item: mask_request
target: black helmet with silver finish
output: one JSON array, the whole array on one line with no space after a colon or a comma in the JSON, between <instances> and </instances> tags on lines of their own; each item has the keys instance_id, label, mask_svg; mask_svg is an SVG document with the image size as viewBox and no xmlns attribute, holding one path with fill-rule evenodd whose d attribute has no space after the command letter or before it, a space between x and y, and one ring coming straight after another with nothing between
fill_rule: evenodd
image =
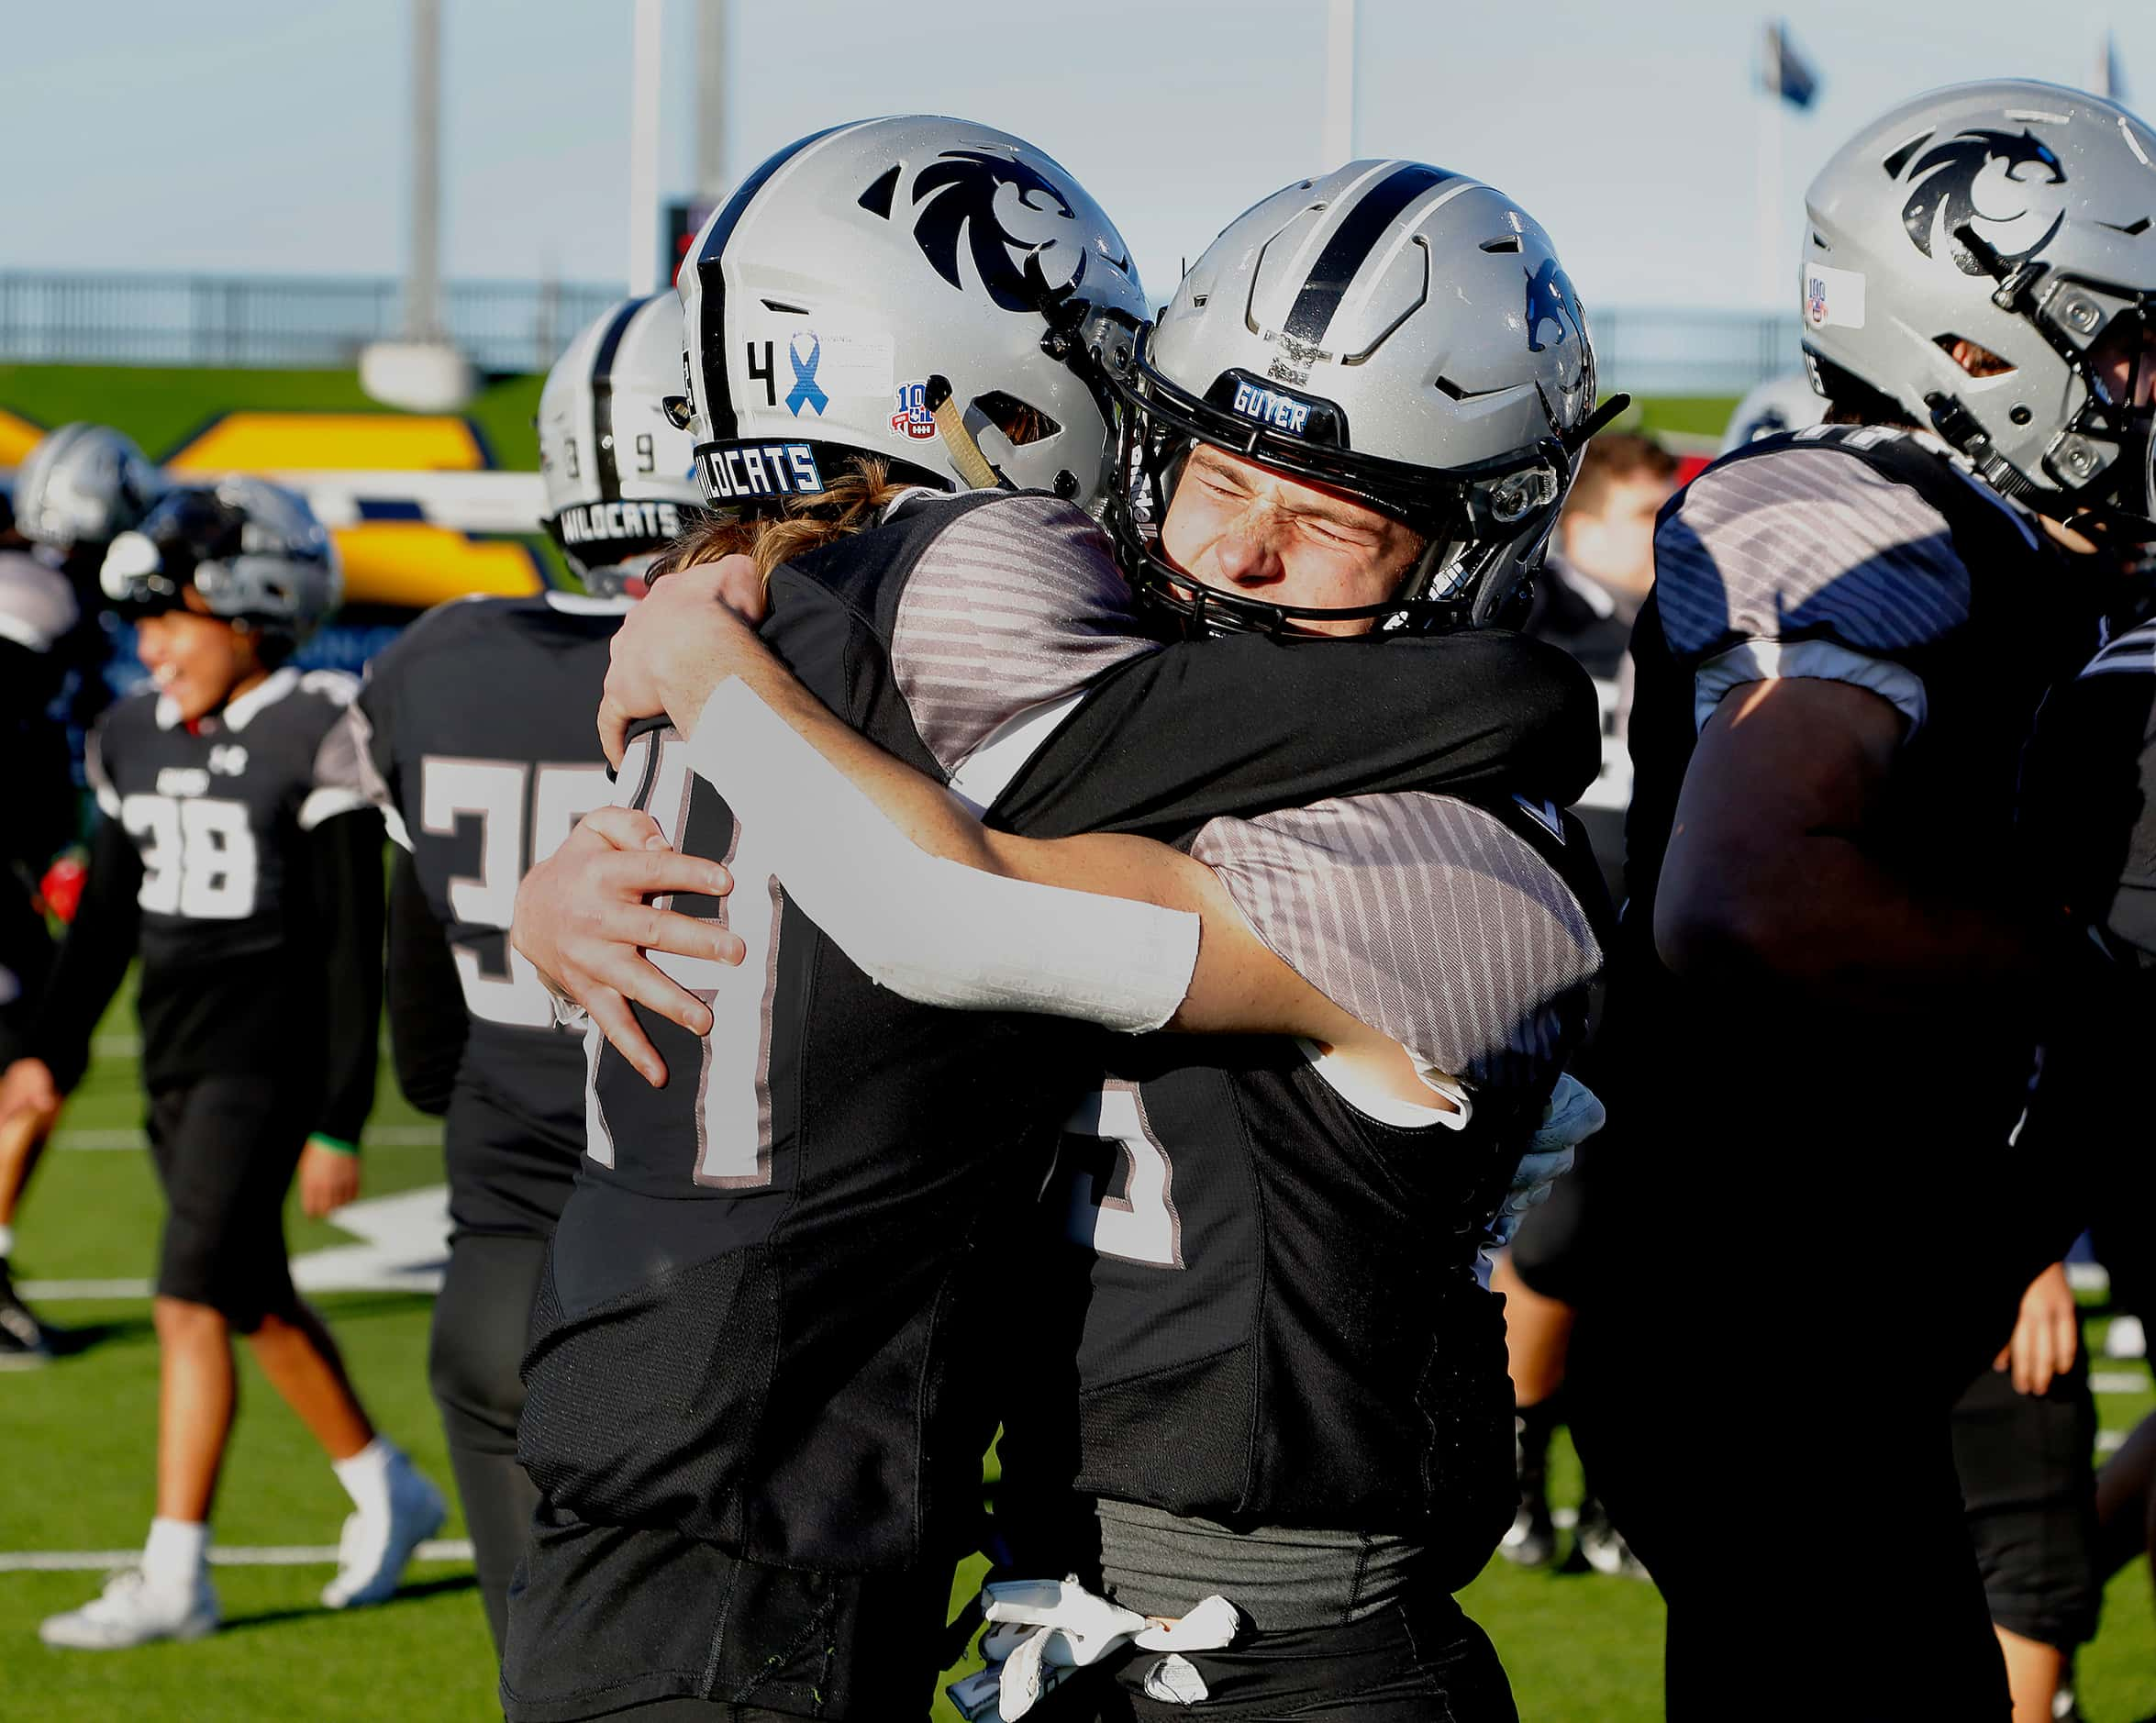
<instances>
[{"instance_id":1,"label":"black helmet with silver finish","mask_svg":"<svg viewBox=\"0 0 2156 1723\"><path fill-rule=\"evenodd\" d=\"M172 490L133 529L118 535L106 552L100 578L106 602L117 614L137 617L181 607L191 586L208 614L295 643L337 607L341 599L341 574L334 543L304 498L290 490L250 476L233 475L207 486Z\"/></svg>"},{"instance_id":2,"label":"black helmet with silver finish","mask_svg":"<svg viewBox=\"0 0 2156 1723\"><path fill-rule=\"evenodd\" d=\"M158 472L131 439L109 427L78 421L55 428L37 444L16 474L13 506L16 528L24 537L65 557L79 550L94 553L139 523L162 491Z\"/></svg>"}]
</instances>

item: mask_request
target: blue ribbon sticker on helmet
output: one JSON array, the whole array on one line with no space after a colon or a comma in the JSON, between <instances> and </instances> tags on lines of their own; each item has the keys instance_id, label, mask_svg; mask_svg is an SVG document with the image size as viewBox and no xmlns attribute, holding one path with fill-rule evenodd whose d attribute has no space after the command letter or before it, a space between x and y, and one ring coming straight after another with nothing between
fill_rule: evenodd
<instances>
[{"instance_id":1,"label":"blue ribbon sticker on helmet","mask_svg":"<svg viewBox=\"0 0 2156 1723\"><path fill-rule=\"evenodd\" d=\"M816 383L816 372L821 358L821 341L815 332L811 331L812 350L805 361L800 356L794 339L789 338L788 348L789 361L795 382L784 400L791 413L797 417L805 406L812 407L820 417L828 405L828 395Z\"/></svg>"}]
</instances>

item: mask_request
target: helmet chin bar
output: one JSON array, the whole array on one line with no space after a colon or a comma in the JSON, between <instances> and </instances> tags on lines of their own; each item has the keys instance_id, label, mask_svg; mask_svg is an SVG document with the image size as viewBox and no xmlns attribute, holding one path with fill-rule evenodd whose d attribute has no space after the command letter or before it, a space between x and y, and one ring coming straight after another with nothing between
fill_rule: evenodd
<instances>
[{"instance_id":1,"label":"helmet chin bar","mask_svg":"<svg viewBox=\"0 0 2156 1723\"><path fill-rule=\"evenodd\" d=\"M2096 300L2073 293L2071 281L2061 281L2040 298L2037 291L2050 267L2032 260L2011 265L1967 222L1953 235L1999 284L1992 295L1994 306L2028 322L2080 378L2085 392L2082 406L2052 439L2043 457L2050 484L2042 484L1999 451L1991 435L1959 396L1936 390L1923 399L1939 436L1967 457L1990 485L2047 517L2069 525L2086 520L2142 543L2156 540L2156 409L2110 402L2088 356L2120 317L2137 317L2156 329L2156 293L2104 288L2103 295L2128 301L2128 308L2100 323L2094 322ZM2084 308L2091 319L2079 344L2051 315L2050 305L2062 306L2069 317Z\"/></svg>"}]
</instances>

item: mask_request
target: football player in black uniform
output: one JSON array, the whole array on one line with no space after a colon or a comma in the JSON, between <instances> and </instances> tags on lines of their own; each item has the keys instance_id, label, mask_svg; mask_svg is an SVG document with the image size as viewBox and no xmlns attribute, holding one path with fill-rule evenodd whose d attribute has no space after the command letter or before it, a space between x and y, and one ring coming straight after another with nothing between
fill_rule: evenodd
<instances>
[{"instance_id":1,"label":"football player in black uniform","mask_svg":"<svg viewBox=\"0 0 2156 1723\"><path fill-rule=\"evenodd\" d=\"M0 731L8 737L4 804L10 809L0 877L0 1070L24 1050L21 1037L50 965L52 949L37 892L50 862L79 837L83 738L112 695L105 674L109 648L98 605L97 574L110 539L137 524L159 489L156 473L131 441L107 428L72 423L44 437L18 471L11 504L0 506ZM0 1366L39 1363L48 1354L47 1333L14 1292L10 1270L15 1217L52 1123L52 1114L25 1107L0 1122Z\"/></svg>"},{"instance_id":2,"label":"football player in black uniform","mask_svg":"<svg viewBox=\"0 0 2156 1723\"><path fill-rule=\"evenodd\" d=\"M1630 798L1631 762L1624 727L1632 695L1628 647L1634 620L1652 582L1654 519L1674 486L1677 461L1650 437L1615 433L1595 439L1584 451L1578 475L1536 588L1525 631L1569 651L1595 679L1604 721L1603 770L1578 809L1613 898L1622 898L1624 816ZM1556 1558L1556 1543L1545 1478L1549 1446L1563 1417L1561 1389L1576 1288L1571 1280L1591 1184L1591 1162L1611 1152L1612 1139L1605 1132L1546 1202L1523 1217L1511 1248L1495 1264L1491 1283L1506 1298L1507 1351L1516 1391L1520 1505L1501 1549L1507 1559L1526 1567L1545 1566ZM1590 1486L1579 1506L1571 1565L1614 1574L1642 1574ZM1574 1070L1595 1084L1593 1024Z\"/></svg>"},{"instance_id":3,"label":"football player in black uniform","mask_svg":"<svg viewBox=\"0 0 2156 1723\"><path fill-rule=\"evenodd\" d=\"M2061 995L2070 1009L2050 1033L2024 1136L2050 1151L2093 1159L2091 1187L2101 1196L2096 1214L2123 1213L2127 1223L2109 1231L2115 1305L2124 1288L2147 1286L2145 1219L2155 1194L2141 1138L2116 1133L2120 1073L2135 1070L2156 1037L2156 580L2144 569L2127 601L2109 620L2102 648L2073 681L2053 691L2043 709L2025 772L2023 825L2042 858L2042 878L2080 937L2073 942L2084 966ZM2097 1487L2099 1580L2156 1546L2156 1417L2144 1420L2104 1467Z\"/></svg>"},{"instance_id":4,"label":"football player in black uniform","mask_svg":"<svg viewBox=\"0 0 2156 1723\"><path fill-rule=\"evenodd\" d=\"M1803 309L1809 361L1832 409L1828 425L1750 442L1692 482L1659 524L1656 588L1636 628L1628 910L1612 984L1606 1046L1639 1126L1598 1173L1595 1200L1612 1206L1573 1344L1574 1428L1615 1518L1668 1598L1671 1716L1816 1716L1817 1693L1759 1679L1815 1659L1822 1610L1875 1643L1865 1704L1881 1714L2003 1717L2009 1702L1948 1441L1948 1408L2009 1335L2021 1290L2062 1242L2028 1236L2050 1169L2008 1145L2023 1098L2051 930L2028 902L2013 845L2015 783L2042 691L2084 661L2117 578L2117 542L2146 511L2149 410L2133 385L2156 264L2141 234L2156 133L2116 106L2048 84L1999 82L1933 92L1868 127L1824 168L1808 195ZM1935 1310L1921 1360L1876 1345L1875 1212L1907 1207L1922 1219L1893 1227L1896 1270ZM1786 1536L1733 1587L1726 1571L1728 1514L1766 1477ZM1775 1367L1722 1374L1710 1427L1673 1429L1668 1410L1697 1404L1698 1360L1741 1350ZM1675 1335L1663 1260L1638 1242L1681 1230L1688 1288ZM1851 1562L1891 1525L1894 1558ZM1698 1166L1717 1165L1714 1205L1701 1210Z\"/></svg>"},{"instance_id":5,"label":"football player in black uniform","mask_svg":"<svg viewBox=\"0 0 2156 1723\"><path fill-rule=\"evenodd\" d=\"M584 584L585 594L444 604L411 626L373 664L345 720L357 733L352 753L401 848L393 881L387 974L393 1052L401 1086L423 1110L443 1114L453 1228L446 1280L434 1309L429 1363L497 1651L505 1632L508 1579L528 1531L538 1495L515 1457L523 1391L517 1373L543 1254L583 1148L585 1060L580 1039L557 1027L549 995L506 936L516 887L526 865L550 853L583 814L613 798L594 725L612 637L651 557L699 516L688 435L667 419L662 401L681 388L679 303L671 296L623 301L579 333L548 377L537 419L550 532Z\"/></svg>"},{"instance_id":6,"label":"football player in black uniform","mask_svg":"<svg viewBox=\"0 0 2156 1723\"><path fill-rule=\"evenodd\" d=\"M322 1215L357 1194L356 1140L372 1100L379 996L380 828L331 756L350 742L339 723L351 679L284 665L298 635L336 604L339 580L329 539L298 496L238 477L208 490L172 492L108 551L104 579L109 600L136 620L139 648L157 686L110 707L94 729L88 765L101 811L85 897L44 993L30 1050L0 1078L0 1117L23 1106L50 1109L82 1074L92 1030L138 950L150 1148L169 1203L153 1306L162 1366L157 1511L141 1564L117 1576L87 1606L46 1619L40 1636L52 1645L106 1650L214 1631L219 1614L206 1570L208 1516L236 1402L229 1334L245 1333L263 1371L323 1446L354 1503L324 1604L338 1608L386 1598L414 1546L440 1523L440 1496L367 1421L326 1330L293 1291L282 1230L282 1204L296 1165L307 1211Z\"/></svg>"},{"instance_id":7,"label":"football player in black uniform","mask_svg":"<svg viewBox=\"0 0 2156 1723\"><path fill-rule=\"evenodd\" d=\"M1428 453L1413 464L1342 449L1337 406L1321 424L1312 399L1285 390L1217 389L1212 370L1189 392L1161 364L1163 353L1177 374L1206 365L1230 339L1220 318L1197 316L1208 300L1205 264L1186 284L1152 361L1136 367L1128 343L1118 358L1150 417L1142 461L1150 478L1177 492L1161 555L1140 554L1185 625L1212 620L1265 631L1168 653L1134 639L1096 649L1112 667L1043 746L1048 721L1064 718L1071 699L1043 709L1069 649L1057 639L1074 615L1096 634L1131 625L1119 619L1121 583L1103 559L1067 594L1054 587L1084 572L1055 541L990 537L990 523L1017 510L1059 518L1036 499L988 497L916 506L961 512L961 526L946 527L917 554L888 529L849 542L847 550L901 549L897 571L863 570L879 582L872 608L854 601L889 647L858 647L874 678L794 661L828 706L996 821L1038 832L1107 828L1217 842L1222 873L1277 886L1276 855L1290 874L1322 873L1324 851L1343 839L1338 890L1360 871L1362 883L1406 907L1419 885L1452 871L1453 911L1464 920L1482 914L1466 876L1486 869L1497 896L1546 939L1532 958L1495 939L1478 957L1493 991L1484 996L1517 1037L1503 1052L1490 1048L1504 1075L1483 1071L1464 1040L1489 1048L1490 1023L1470 1028L1465 1016L1428 1010L1424 988L1403 988L1391 979L1408 952L1430 950L1379 905L1351 909L1337 928L1305 925L1291 906L1258 912L1282 939L1302 937L1300 958L1373 1017L1395 1024L1417 1057L1372 1031L1276 961L1246 932L1242 945L1221 930L1241 919L1224 895L1202 953L1250 971L1219 991L1217 972L1184 1002L1189 956L1148 991L1133 976L1158 978L1164 951L1116 939L1076 939L1106 972L1073 984L1071 997L1043 998L1061 981L1044 947L1057 942L1057 892L1041 895L1039 913L931 867L884 888L893 895L829 887L828 864L891 854L872 822L811 839L806 853L786 844L790 807L840 807L849 800L816 777L816 755L785 757L777 804L748 802L754 786L732 784L726 804L686 777L694 770L724 776L706 740L715 727L708 718L687 744L668 730L635 740L625 778L638 783L640 804L668 811L670 834L703 855L728 854L759 998L717 971L682 974L696 996L664 1002L700 1030L703 1043L641 1010L639 1033L623 1038L645 1062L644 1031L674 1073L661 1098L696 1073L695 1096L649 1102L611 1049L600 1052L594 1151L612 1174L587 1170L557 1242L555 1283L574 1272L587 1315L539 1340L525 1436L530 1452L544 1383L575 1369L596 1391L612 1355L613 1393L658 1366L660 1332L644 1314L662 1289L678 1301L690 1270L640 1286L603 1286L588 1267L571 1271L568 1244L586 1195L611 1186L625 1217L631 1177L646 1186L639 1233L648 1273L667 1258L686 1258L690 1237L668 1245L657 1233L677 1228L650 1198L680 1189L683 1163L706 1167L707 1183L734 1188L734 1217L697 1217L676 1197L678 1228L698 1226L706 1256L730 1231L740 1240L693 1270L710 1314L676 1314L669 1331L721 1403L747 1395L769 1397L767 1456L681 1479L695 1492L682 1502L721 1540L793 1531L822 1537L823 1558L850 1565L879 1561L882 1542L903 1554L926 1506L911 1488L893 1500L893 1480L909 1478L932 1455L943 1475L936 1518L948 1527L961 1513L968 1419L991 1415L988 1394L961 1405L950 1380L953 1330L979 1304L984 1288L957 1278L966 1256L1010 1250L1014 1197L1039 1183L1061 1109L1041 1110L1079 1093L1077 1057L1101 1059L1084 1040L1003 1019L852 1030L850 1100L836 1106L839 1081L821 1039L845 1026L845 1012L896 1012L898 1022L919 1017L863 987L863 973L917 999L1089 1013L1128 1028L1157 1022L1182 1006L1186 1026L1298 1030L1334 1044L1336 1054L1281 1057L1273 1042L1263 1072L1245 1095L1222 1094L1226 1069L1188 1073L1179 1145L1195 1162L1197 1192L1176 1186L1191 1214L1204 1217L1203 1281L1224 1300L1215 1317L1244 1364L1284 1347L1314 1368L1327 1340L1344 1331L1352 1358L1395 1337L1392 1322L1364 1317L1405 1294L1404 1319L1457 1320L1440 1371L1458 1368L1479 1394L1447 1395L1411 1365L1408 1376L1449 1403L1433 1435L1426 1408L1403 1408L1382 1388L1358 1389L1328 1426L1358 1439L1332 1493L1301 1461L1326 1442L1279 1398L1260 1395L1241 1407L1259 1435L1248 1452L1195 1455L1183 1476L1156 1473L1135 1506L1148 1536L1182 1534L1184 1550L1249 1558L1262 1576L1250 1598L1263 1629L1296 1635L1284 1612L1324 1611L1335 1587L1358 1588L1340 1562L1320 1558L1313 1573L1291 1554L1294 1538L1240 1542L1195 1517L1217 1498L1206 1492L1236 1491L1250 1513L1395 1515L1407 1528L1350 1606L1372 1617L1365 1643L1324 1646L1328 1691L1339 1691L1346 1665L1366 1685L1373 1670L1413 1709L1398 1715L1432 1715L1446 1695L1476 1716L1510 1709L1485 1643L1459 1618L1442 1584L1483 1532L1481 1551L1467 1558L1471 1573L1509 1516L1506 1389L1495 1305L1475 1305L1469 1272L1481 1224L1503 1195L1555 1071L1534 1070L1563 1039L1563 1002L1594 963L1594 942L1577 899L1559 885L1548 899L1538 895L1551 878L1513 820L1555 849L1556 809L1491 796L1487 809L1412 794L1284 815L1278 827L1245 825L1236 798L1264 797L1250 812L1292 808L1328 788L1320 762L1397 746L1386 704L1454 651L1463 672L1485 651L1524 649L1500 637L1461 635L1438 641L1395 636L1389 645L1315 642L1293 650L1272 642L1300 624L1335 633L1367 631L1382 617L1425 628L1465 621L1515 589L1571 476L1567 436L1584 435L1593 400L1578 313L1558 292L1566 319L1548 346L1547 376L1528 357L1516 319L1511 359L1485 350L1482 326L1454 327L1478 377L1504 371L1534 434L1505 459L1446 472ZM1277 1182L1269 1202L1293 1205L1297 1182L1315 1194L1307 1244L1322 1237L1338 1249L1344 1205L1366 1215L1387 1206L1357 1190L1351 1169L1367 1170L1379 1140L1403 1148L1402 1132L1441 1132L1442 1164L1430 1158L1411 1181L1428 1187L1391 1191L1395 1226L1409 1226L1414 1245L1369 1247L1393 1278L1335 1313L1282 1311L1246 1328L1237 1285L1282 1271L1254 1246L1265 1222L1232 1203L1208 1215L1203 1195L1210 1182L1225 1195L1248 1163L1241 1128L1207 1131L1206 1101L1225 1098L1276 1144L1313 1117L1344 1132L1343 1164L1299 1171L1289 1163L1264 1175ZM1359 274L1355 315L1385 330L1406 320L1386 300L1406 285L1384 266L1427 239L1504 256L1476 298L1493 322L1508 316L1537 262L1561 281L1546 241L1506 200L1477 184L1417 164L1362 163L1343 172L1331 192L1293 186L1252 214L1280 228L1339 228L1327 317ZM667 577L657 627L644 632L669 644L691 673L664 701L679 720L700 710L720 646L697 628L719 622L699 597L722 578L703 572ZM1410 751L1447 750L1417 780L1392 773L1391 786L1414 792L1464 763L1459 726L1509 724L1517 709L1495 686L1481 710L1460 704L1465 684L1453 683L1424 716ZM773 618L765 638L780 652L829 631L815 614L815 584L855 576L846 561L819 551L772 575ZM1358 394L1373 443L1403 410L1397 381L1431 331L1406 338L1392 390L1372 385ZM680 933L675 917L643 912L640 938L706 961L740 953L740 946ZM1445 1517L1465 1505L1461 1524L1442 1527L1437 1559L1418 1565L1419 1537L1435 1505L1421 1498L1433 1468L1444 1472ZM1110 1211L1137 1210L1136 1227L1150 1237L1173 1220L1164 1187L1110 1198ZM1110 739L1099 732L1104 718L1143 737L1155 723L1164 749L1121 747L1116 771L1095 771ZM1195 1378L1178 1383L1174 1406L1195 1430L1222 1404ZM1216 1677L1256 1687L1285 1647L1278 1638ZM1104 1427L1087 1458L1105 1471L1138 1464L1127 1436ZM989 973L985 996L940 970L957 946L972 950ZM664 1461L667 1447L707 1460L714 1444L667 1434L648 1420L636 1436ZM526 884L527 908L572 876L571 852ZM909 698L910 726L880 719L872 696L895 683ZM742 1339L734 1325L782 1298L772 1339ZM663 675L643 691L610 684L610 698L625 713L662 696ZM1430 1207L1440 1207L1458 1235L1440 1252L1422 1229ZM788 718L836 728L828 712L797 690ZM718 746L756 751L753 706ZM1338 787L1387 788L1371 778L1374 761L1329 769L1350 779ZM920 1377L938 1384L942 1402L919 1435ZM585 972L643 999L632 970ZM587 1501L595 1480L572 1473L550 1453L555 1474ZM851 1292L815 1265L846 1251ZM1417 518L1408 501L1446 499L1458 512ZM1415 1070L1449 1067L1473 1074L1434 1087ZM1306 283L1271 281L1269 297L1285 307ZM1351 1534L1308 1540L1334 1556L1357 1546ZM1499 750L1513 771L1528 771L1516 735ZM1030 572L1022 583L1000 573L1031 547ZM1025 941L1017 951L981 949L984 933ZM1060 1376L1076 1337L1047 1345ZM713 1026L720 1009L753 1011L739 1027ZM949 812L939 791L928 790L924 818ZM1517 987L1539 995L1535 1008L1516 1018ZM1224 239L1211 268L1225 276L1235 249ZM1016 1228L1028 1259L1039 1259L1030 1228ZM1328 1378L1342 1383L1361 1374L1345 1358ZM760 907L767 895L778 916L773 941ZM651 1155L651 1145L673 1139L665 1169ZM836 1499L815 1480L851 1478ZM889 771L892 762L868 750L865 770ZM917 1595L932 1584L932 1565L910 1580ZM631 1471L618 1452L607 1456L612 1478ZM1249 295L1231 284L1220 295L1224 308ZM1469 529L1478 505L1491 511L1480 534ZM881 1405L915 1408L895 1426ZM1594 895L1584 844L1575 867ZM1258 451L1268 466L1228 453L1228 447ZM928 1130L929 1152L901 1146ZM1378 509L1359 499L1374 490L1392 505ZM804 1073L835 1073L804 1093ZM1146 1510L1163 1496L1189 1510ZM1459 537L1439 541L1429 528L1455 527ZM1002 1137L1000 1144L978 1140L983 1123ZM1179 707L1173 697L1185 689L1204 696ZM1181 1588L1188 1569L1156 1579ZM1425 1629L1423 1658L1406 1642ZM1575 776L1559 797L1567 799L1584 779ZM1267 786L1262 773L1281 773L1281 784Z\"/></svg>"}]
</instances>

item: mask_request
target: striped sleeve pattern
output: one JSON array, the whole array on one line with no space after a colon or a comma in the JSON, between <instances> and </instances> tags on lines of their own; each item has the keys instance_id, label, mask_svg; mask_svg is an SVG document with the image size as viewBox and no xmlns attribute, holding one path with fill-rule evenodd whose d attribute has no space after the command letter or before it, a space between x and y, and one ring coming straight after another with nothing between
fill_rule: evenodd
<instances>
[{"instance_id":1,"label":"striped sleeve pattern","mask_svg":"<svg viewBox=\"0 0 2156 1723\"><path fill-rule=\"evenodd\" d=\"M2103 675L2131 675L2156 676L2156 621L2149 621L2127 630L2108 640L2080 673L2083 678Z\"/></svg>"},{"instance_id":2,"label":"striped sleeve pattern","mask_svg":"<svg viewBox=\"0 0 2156 1723\"><path fill-rule=\"evenodd\" d=\"M1082 510L1051 496L1020 495L960 514L923 553L899 602L892 643L893 672L922 739L949 773L1008 719L1082 687L1113 665L1150 649L1139 632L1128 584L1117 567L1106 535Z\"/></svg>"},{"instance_id":3,"label":"striped sleeve pattern","mask_svg":"<svg viewBox=\"0 0 2156 1723\"><path fill-rule=\"evenodd\" d=\"M1251 819L1218 818L1204 828L1191 853L1214 870L1264 942L1299 974L1356 1018L1401 1042L1426 1068L1495 1088L1546 1086L1568 1052L1565 1004L1597 972L1603 956L1586 914L1568 887L1532 848L1489 814L1452 798L1420 792L1339 798Z\"/></svg>"},{"instance_id":4,"label":"striped sleeve pattern","mask_svg":"<svg viewBox=\"0 0 2156 1723\"><path fill-rule=\"evenodd\" d=\"M1656 596L1667 640L1681 659L1692 660L1745 640L1827 637L1861 654L1889 655L1936 640L1968 620L1971 580L1942 515L1916 492L1852 456L1831 448L1797 446L1726 462L1697 478L1657 528Z\"/></svg>"}]
</instances>

